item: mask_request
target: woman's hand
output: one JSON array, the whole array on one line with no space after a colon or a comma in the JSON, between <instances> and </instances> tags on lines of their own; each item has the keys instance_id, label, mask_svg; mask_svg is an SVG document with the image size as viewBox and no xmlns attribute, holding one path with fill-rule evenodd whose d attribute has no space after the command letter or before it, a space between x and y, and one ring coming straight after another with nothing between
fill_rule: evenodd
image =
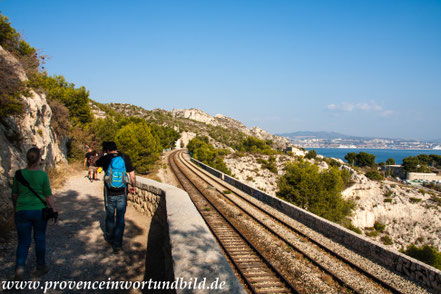
<instances>
[{"instance_id":1,"label":"woman's hand","mask_svg":"<svg viewBox=\"0 0 441 294\"><path fill-rule=\"evenodd\" d=\"M54 210L55 217L53 219L53 224L56 224L58 221L58 211Z\"/></svg>"}]
</instances>

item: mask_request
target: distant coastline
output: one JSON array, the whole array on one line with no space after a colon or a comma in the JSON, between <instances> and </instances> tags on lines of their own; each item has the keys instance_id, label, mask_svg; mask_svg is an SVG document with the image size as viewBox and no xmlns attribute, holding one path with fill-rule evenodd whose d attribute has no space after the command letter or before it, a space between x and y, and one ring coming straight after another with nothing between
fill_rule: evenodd
<instances>
[{"instance_id":1,"label":"distant coastline","mask_svg":"<svg viewBox=\"0 0 441 294\"><path fill-rule=\"evenodd\" d=\"M353 136L332 132L314 132L304 131L298 132L282 134L280 135L289 139L294 145L306 148L336 148L379 149L402 150L441 150L441 139L424 141L411 139L363 137Z\"/></svg>"},{"instance_id":2,"label":"distant coastline","mask_svg":"<svg viewBox=\"0 0 441 294\"><path fill-rule=\"evenodd\" d=\"M317 153L326 157L329 157L341 159L345 161L344 157L347 153L352 152L358 153L361 152L365 152L373 154L376 156L376 163L383 162L390 158L393 158L397 164L401 164L403 159L409 156L415 156L421 154L434 154L441 155L441 150L431 149L402 149L368 148L370 149L364 148L309 148L308 146L307 150L315 150Z\"/></svg>"}]
</instances>

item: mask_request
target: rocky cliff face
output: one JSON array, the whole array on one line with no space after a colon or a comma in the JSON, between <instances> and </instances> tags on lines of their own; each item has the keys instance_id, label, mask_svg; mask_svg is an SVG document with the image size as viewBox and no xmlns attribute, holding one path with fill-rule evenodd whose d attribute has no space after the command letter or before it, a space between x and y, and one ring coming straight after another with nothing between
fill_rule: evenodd
<instances>
[{"instance_id":1,"label":"rocky cliff face","mask_svg":"<svg viewBox=\"0 0 441 294\"><path fill-rule=\"evenodd\" d=\"M283 149L287 147L292 145L288 139L280 136L273 135L262 129L258 127L252 127L250 130L251 134L256 137L263 140L271 140L276 147Z\"/></svg>"},{"instance_id":2,"label":"rocky cliff face","mask_svg":"<svg viewBox=\"0 0 441 294\"><path fill-rule=\"evenodd\" d=\"M355 174L354 178L357 183L343 192L343 196L353 200L357 203L357 207L352 217L352 221L354 225L362 229L362 233L375 240L381 242L382 237L389 236L393 241L392 246L398 249L405 249L411 244L415 244L418 246L429 244L441 251L441 205L428 191L410 186L403 185L388 181L378 182L369 180L363 175ZM383 232L376 234L372 229L377 222L385 226Z\"/></svg>"},{"instance_id":3,"label":"rocky cliff face","mask_svg":"<svg viewBox=\"0 0 441 294\"><path fill-rule=\"evenodd\" d=\"M276 148L283 149L287 147L292 145L288 139L279 136L273 135L266 131L258 127L253 127L249 129L242 123L234 119L228 117L221 114L216 114L214 117L198 109L176 109L172 111L174 117L190 119L207 124L215 126L219 126L228 129L234 129L248 136L253 136L263 140L271 140Z\"/></svg>"},{"instance_id":4,"label":"rocky cliff face","mask_svg":"<svg viewBox=\"0 0 441 294\"><path fill-rule=\"evenodd\" d=\"M18 117L1 117L0 120L0 214L0 233L12 223L12 215L13 215L11 198L11 181L16 170L26 167L26 153L28 149L34 146L41 148L43 161L42 164L44 168L52 167L57 163L61 161L66 161L66 152L65 148L61 148L59 143L63 138L57 139L50 126L52 111L47 102L44 94L39 94L32 90L27 97L22 97L24 104L24 113ZM9 66L14 69L17 77L22 81L27 81L26 74L21 66L15 58L0 46L0 58L2 58L2 64Z\"/></svg>"}]
</instances>

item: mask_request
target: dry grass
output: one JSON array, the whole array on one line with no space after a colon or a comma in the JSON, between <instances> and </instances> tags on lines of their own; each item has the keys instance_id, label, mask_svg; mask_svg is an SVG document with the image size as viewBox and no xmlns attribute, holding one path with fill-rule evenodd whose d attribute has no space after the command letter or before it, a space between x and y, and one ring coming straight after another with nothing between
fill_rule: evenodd
<instances>
[{"instance_id":1,"label":"dry grass","mask_svg":"<svg viewBox=\"0 0 441 294\"><path fill-rule=\"evenodd\" d=\"M158 182L162 182L162 180L160 176L159 175L160 171L164 168L164 164L162 160L160 159L158 160L157 160L148 174L144 175L138 175Z\"/></svg>"},{"instance_id":2,"label":"dry grass","mask_svg":"<svg viewBox=\"0 0 441 294\"><path fill-rule=\"evenodd\" d=\"M146 175L145 177L158 182L162 182L162 181L158 175L156 174L151 173L151 174Z\"/></svg>"},{"instance_id":3,"label":"dry grass","mask_svg":"<svg viewBox=\"0 0 441 294\"><path fill-rule=\"evenodd\" d=\"M84 170L81 162L75 162L68 164L66 163L60 164L53 168L50 168L47 172L49 176L51 187L53 189L58 189L62 188L70 174L76 173Z\"/></svg>"}]
</instances>

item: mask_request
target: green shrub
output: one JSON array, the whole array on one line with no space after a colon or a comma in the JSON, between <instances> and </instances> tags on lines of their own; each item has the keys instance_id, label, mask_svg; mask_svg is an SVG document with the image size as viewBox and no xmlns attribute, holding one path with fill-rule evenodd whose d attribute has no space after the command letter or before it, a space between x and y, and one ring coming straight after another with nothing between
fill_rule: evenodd
<instances>
[{"instance_id":1,"label":"green shrub","mask_svg":"<svg viewBox=\"0 0 441 294\"><path fill-rule=\"evenodd\" d=\"M269 141L262 140L252 136L249 136L241 141L241 143L237 146L235 146L235 149L242 152L250 152L263 154L270 155L278 153L271 147L271 142Z\"/></svg>"},{"instance_id":2,"label":"green shrub","mask_svg":"<svg viewBox=\"0 0 441 294\"><path fill-rule=\"evenodd\" d=\"M379 233L378 231L369 231L364 233L366 234L366 235L370 237L376 237L380 234Z\"/></svg>"},{"instance_id":3,"label":"green shrub","mask_svg":"<svg viewBox=\"0 0 441 294\"><path fill-rule=\"evenodd\" d=\"M408 172L430 172L431 170L430 166L431 167L437 168L441 168L441 156L433 154L429 155L425 154L419 154L421 155L414 156L410 156L403 159L403 163L402 165L404 169Z\"/></svg>"},{"instance_id":4,"label":"green shrub","mask_svg":"<svg viewBox=\"0 0 441 294\"><path fill-rule=\"evenodd\" d=\"M51 106L52 113L51 122L51 126L56 134L59 136L63 137L68 135L69 128L70 124L68 117L69 117L69 111L64 105L64 104L57 100L50 100L49 103L50 108Z\"/></svg>"},{"instance_id":5,"label":"green shrub","mask_svg":"<svg viewBox=\"0 0 441 294\"><path fill-rule=\"evenodd\" d=\"M396 163L394 159L395 158L390 158L386 160L386 165L395 165Z\"/></svg>"},{"instance_id":6,"label":"green shrub","mask_svg":"<svg viewBox=\"0 0 441 294\"><path fill-rule=\"evenodd\" d=\"M187 146L188 150L192 154L194 158L222 172L226 174L231 175L231 171L227 167L223 160L223 155L229 152L222 149L216 149L213 145L209 143L208 137L202 137L198 136L189 141Z\"/></svg>"},{"instance_id":7,"label":"green shrub","mask_svg":"<svg viewBox=\"0 0 441 294\"><path fill-rule=\"evenodd\" d=\"M377 222L374 223L374 229L379 232L383 232L385 229L385 224L383 224L377 221Z\"/></svg>"},{"instance_id":8,"label":"green shrub","mask_svg":"<svg viewBox=\"0 0 441 294\"><path fill-rule=\"evenodd\" d=\"M434 196L430 199L439 205L441 205L441 197Z\"/></svg>"},{"instance_id":9,"label":"green shrub","mask_svg":"<svg viewBox=\"0 0 441 294\"><path fill-rule=\"evenodd\" d=\"M355 226L352 223L348 225L347 228L352 231L358 234L362 234L362 233L361 229Z\"/></svg>"},{"instance_id":10,"label":"green shrub","mask_svg":"<svg viewBox=\"0 0 441 294\"><path fill-rule=\"evenodd\" d=\"M363 167L368 166L370 167L375 166L375 155L364 152L359 152L358 154L354 152L349 152L345 157L345 158L348 162L350 165L354 165L358 167Z\"/></svg>"},{"instance_id":11,"label":"green shrub","mask_svg":"<svg viewBox=\"0 0 441 294\"><path fill-rule=\"evenodd\" d=\"M305 156L305 158L309 159L313 159L316 158L317 154L318 153L314 150L310 150Z\"/></svg>"},{"instance_id":12,"label":"green shrub","mask_svg":"<svg viewBox=\"0 0 441 294\"><path fill-rule=\"evenodd\" d=\"M345 189L351 186L355 183L352 179L352 177L349 171L350 170L345 169L341 169L340 172L341 177L343 181Z\"/></svg>"},{"instance_id":13,"label":"green shrub","mask_svg":"<svg viewBox=\"0 0 441 294\"><path fill-rule=\"evenodd\" d=\"M49 76L45 73L39 73L34 75L30 78L29 85L33 88L45 92L49 101L53 100L57 100L63 103L65 107L69 110L69 119L74 125L79 124L91 123L93 118L89 102L89 91L84 87L76 88L74 84L67 82L63 76L59 75Z\"/></svg>"},{"instance_id":14,"label":"green shrub","mask_svg":"<svg viewBox=\"0 0 441 294\"><path fill-rule=\"evenodd\" d=\"M384 245L392 245L393 243L393 242L390 236L382 236L380 239Z\"/></svg>"},{"instance_id":15,"label":"green shrub","mask_svg":"<svg viewBox=\"0 0 441 294\"><path fill-rule=\"evenodd\" d=\"M261 166L265 169L267 169L273 173L277 174L277 166L275 162L275 160L276 160L274 156L270 156L268 160L258 158L257 162L263 165Z\"/></svg>"},{"instance_id":16,"label":"green shrub","mask_svg":"<svg viewBox=\"0 0 441 294\"><path fill-rule=\"evenodd\" d=\"M285 168L286 172L285 175L281 176L278 182L278 189L277 196L303 208L308 210L313 213L333 221L340 221L350 214L354 206L353 203L344 199L341 194L345 187L341 171L335 167L320 172L318 167L308 162L292 162L287 164Z\"/></svg>"},{"instance_id":17,"label":"green shrub","mask_svg":"<svg viewBox=\"0 0 441 294\"><path fill-rule=\"evenodd\" d=\"M414 203L418 203L422 201L422 199L413 197L410 197L409 200L410 202L416 204Z\"/></svg>"},{"instance_id":18,"label":"green shrub","mask_svg":"<svg viewBox=\"0 0 441 294\"><path fill-rule=\"evenodd\" d=\"M341 167L341 163L336 160L332 158L324 158L324 160L329 166L334 167Z\"/></svg>"},{"instance_id":19,"label":"green shrub","mask_svg":"<svg viewBox=\"0 0 441 294\"><path fill-rule=\"evenodd\" d=\"M432 246L430 246L426 245L421 247L417 247L413 244L411 244L404 253L407 255L419 260L423 262L436 268L441 270L441 253L438 251Z\"/></svg>"},{"instance_id":20,"label":"green shrub","mask_svg":"<svg viewBox=\"0 0 441 294\"><path fill-rule=\"evenodd\" d=\"M388 190L384 193L384 197L391 197L393 194L394 193L390 190Z\"/></svg>"},{"instance_id":21,"label":"green shrub","mask_svg":"<svg viewBox=\"0 0 441 294\"><path fill-rule=\"evenodd\" d=\"M148 173L158 158L161 151L161 146L158 138L152 135L149 127L146 122L142 122L136 123L132 122L119 129L114 138L119 150L130 156L133 166L138 173L144 174Z\"/></svg>"},{"instance_id":22,"label":"green shrub","mask_svg":"<svg viewBox=\"0 0 441 294\"><path fill-rule=\"evenodd\" d=\"M385 198L384 201L386 203L391 203L392 201L392 199L390 198Z\"/></svg>"},{"instance_id":23,"label":"green shrub","mask_svg":"<svg viewBox=\"0 0 441 294\"><path fill-rule=\"evenodd\" d=\"M377 170L371 170L367 172L366 172L365 176L370 179L372 180L379 181L383 180L384 179L380 172Z\"/></svg>"},{"instance_id":24,"label":"green shrub","mask_svg":"<svg viewBox=\"0 0 441 294\"><path fill-rule=\"evenodd\" d=\"M27 42L23 40L21 36L11 25L8 18L0 13L0 45L6 50L10 52L13 56L17 58L27 75L37 72L40 61L36 49L29 45Z\"/></svg>"}]
</instances>

